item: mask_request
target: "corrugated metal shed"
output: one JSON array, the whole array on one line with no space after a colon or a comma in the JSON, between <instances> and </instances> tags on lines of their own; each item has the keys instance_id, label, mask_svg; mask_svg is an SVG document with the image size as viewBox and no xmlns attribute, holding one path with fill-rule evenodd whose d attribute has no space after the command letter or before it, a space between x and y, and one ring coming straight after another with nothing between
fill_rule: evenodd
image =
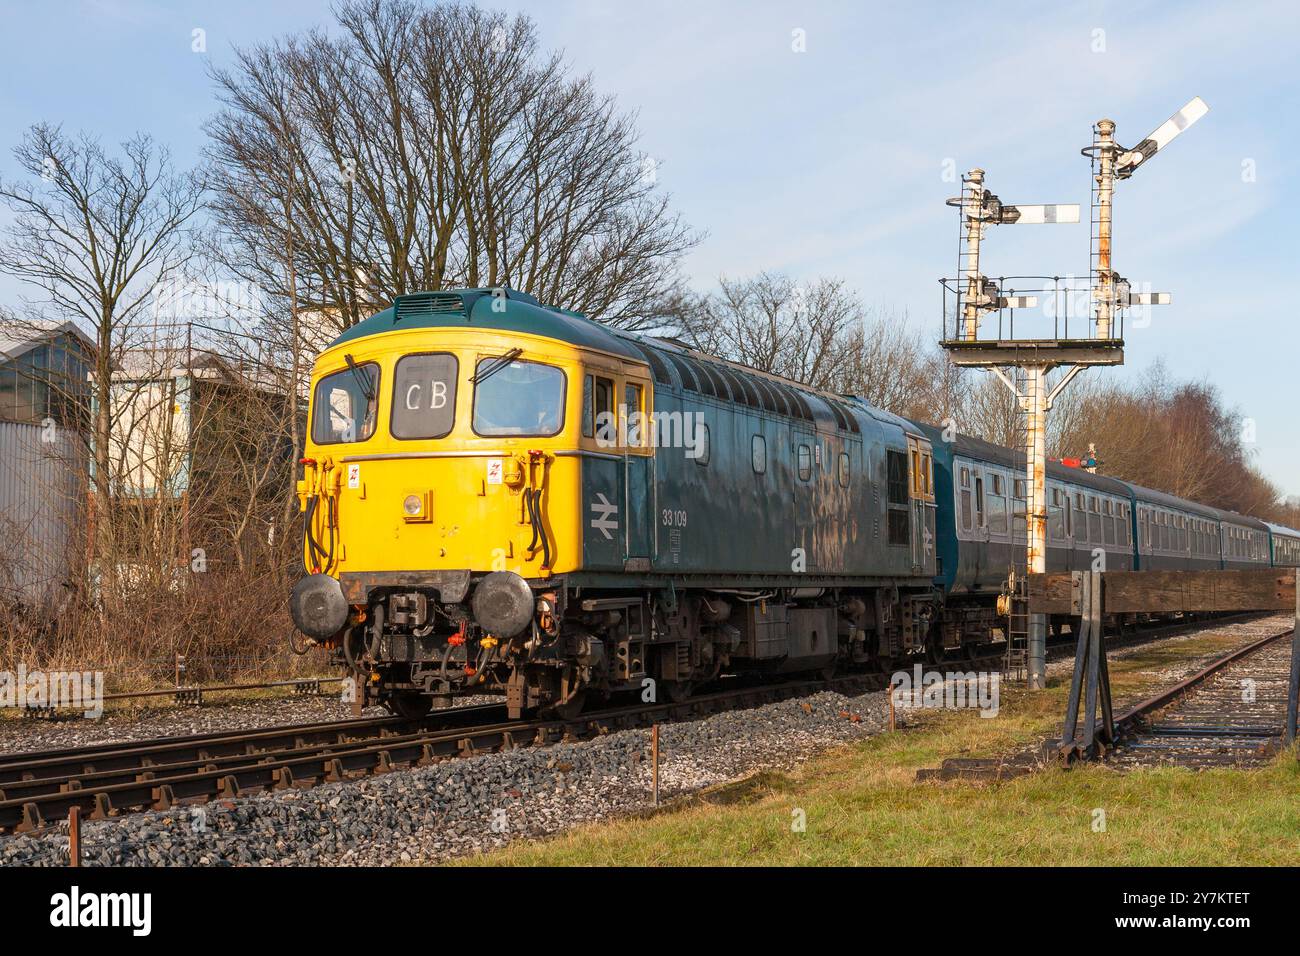
<instances>
[{"instance_id":1,"label":"corrugated metal shed","mask_svg":"<svg viewBox=\"0 0 1300 956\"><path fill-rule=\"evenodd\" d=\"M87 474L86 449L79 436L65 428L0 420L0 603L19 603L32 608L49 611L57 609L65 596L72 558L84 543L82 505L85 499L80 476Z\"/></svg>"}]
</instances>

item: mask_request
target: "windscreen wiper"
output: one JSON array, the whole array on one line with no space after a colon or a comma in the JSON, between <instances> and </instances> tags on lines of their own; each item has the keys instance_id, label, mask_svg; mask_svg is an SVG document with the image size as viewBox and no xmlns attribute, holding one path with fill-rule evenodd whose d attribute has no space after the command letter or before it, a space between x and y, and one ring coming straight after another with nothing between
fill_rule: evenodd
<instances>
[{"instance_id":1,"label":"windscreen wiper","mask_svg":"<svg viewBox=\"0 0 1300 956\"><path fill-rule=\"evenodd\" d=\"M364 396L370 402L376 401L372 383L368 376L363 373L351 354L345 354L344 357L348 367L352 372L359 385Z\"/></svg>"},{"instance_id":2,"label":"windscreen wiper","mask_svg":"<svg viewBox=\"0 0 1300 956\"><path fill-rule=\"evenodd\" d=\"M513 348L505 354L480 371L471 378L471 382L476 385L481 383L509 365L522 353L522 348Z\"/></svg>"}]
</instances>

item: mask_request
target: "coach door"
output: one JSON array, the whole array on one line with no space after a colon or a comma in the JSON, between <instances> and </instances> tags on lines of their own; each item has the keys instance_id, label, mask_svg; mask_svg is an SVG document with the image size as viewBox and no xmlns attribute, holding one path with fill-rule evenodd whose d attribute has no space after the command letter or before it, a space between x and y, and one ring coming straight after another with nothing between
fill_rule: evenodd
<instances>
[{"instance_id":1,"label":"coach door","mask_svg":"<svg viewBox=\"0 0 1300 956\"><path fill-rule=\"evenodd\" d=\"M910 502L911 510L911 553L913 573L934 576L936 567L935 552L935 496L933 472L932 445L922 437L909 435L907 439L908 445Z\"/></svg>"}]
</instances>

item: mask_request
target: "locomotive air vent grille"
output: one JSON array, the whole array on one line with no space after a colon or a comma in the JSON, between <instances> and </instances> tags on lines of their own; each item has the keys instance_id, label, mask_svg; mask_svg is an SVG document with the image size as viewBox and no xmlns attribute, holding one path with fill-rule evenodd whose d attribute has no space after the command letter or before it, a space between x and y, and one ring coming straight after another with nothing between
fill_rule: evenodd
<instances>
[{"instance_id":1,"label":"locomotive air vent grille","mask_svg":"<svg viewBox=\"0 0 1300 956\"><path fill-rule=\"evenodd\" d=\"M398 297L395 309L395 320L399 321L405 318L420 316L450 314L463 316L465 312L463 299L458 293L423 293Z\"/></svg>"}]
</instances>

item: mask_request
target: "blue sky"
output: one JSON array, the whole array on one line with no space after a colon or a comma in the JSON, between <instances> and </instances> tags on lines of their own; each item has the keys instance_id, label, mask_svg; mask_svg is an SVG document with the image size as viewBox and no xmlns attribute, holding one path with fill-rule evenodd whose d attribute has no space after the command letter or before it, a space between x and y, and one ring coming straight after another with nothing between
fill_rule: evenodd
<instances>
[{"instance_id":1,"label":"blue sky","mask_svg":"<svg viewBox=\"0 0 1300 956\"><path fill-rule=\"evenodd\" d=\"M1210 104L1210 114L1117 191L1115 265L1127 277L1173 293L1175 304L1155 310L1149 328L1128 330L1127 368L1087 374L1131 376L1161 357L1178 376L1211 379L1257 428L1253 450L1264 471L1288 493L1300 495L1300 436L1291 389L1300 333L1287 304L1300 250L1300 109L1300 6L1292 2L1192 3L881 3L563 2L486 4L528 11L538 22L542 39L639 117L643 148L659 162L659 179L686 220L709 234L686 263L694 285L705 289L717 278L777 269L802 278L843 276L870 305L906 311L916 326L939 334L938 277L955 269L957 220L942 201L959 187L942 179L944 167L987 169L990 187L1008 202L1077 202L1086 205L1083 225L997 229L985 246L987 274L1082 274L1088 268L1088 164L1079 154L1096 118L1114 118L1119 142L1131 146L1195 94ZM203 145L201 125L214 106L206 65L230 61L230 48L329 20L327 4L306 2L49 1L0 3L0 174L13 171L8 150L30 123L46 119L115 140L141 129L170 145L180 165L193 164ZM207 54L191 52L193 29L206 30ZM18 287L3 279L0 302L16 304ZM804 31L806 52L791 49L794 30Z\"/></svg>"}]
</instances>

